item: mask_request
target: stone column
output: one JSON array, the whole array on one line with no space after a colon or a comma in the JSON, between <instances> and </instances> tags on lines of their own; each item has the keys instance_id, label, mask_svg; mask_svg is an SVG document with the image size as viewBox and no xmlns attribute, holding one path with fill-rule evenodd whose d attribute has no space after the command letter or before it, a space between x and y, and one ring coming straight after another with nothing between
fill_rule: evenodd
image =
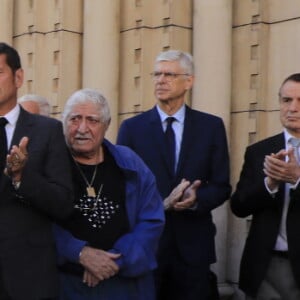
<instances>
[{"instance_id":1,"label":"stone column","mask_svg":"<svg viewBox=\"0 0 300 300\"><path fill-rule=\"evenodd\" d=\"M11 45L12 45L13 41L12 36L13 38L13 11L14 1L10 0L0 0L0 41L5 42Z\"/></svg>"},{"instance_id":2,"label":"stone column","mask_svg":"<svg viewBox=\"0 0 300 300\"><path fill-rule=\"evenodd\" d=\"M107 97L111 111L112 120L106 137L113 142L115 142L118 126L118 100L119 96L118 92L119 86L119 58L120 6L119 0L84 0L84 15L83 54L83 69L82 84L83 88L94 88L100 90Z\"/></svg>"},{"instance_id":3,"label":"stone column","mask_svg":"<svg viewBox=\"0 0 300 300\"><path fill-rule=\"evenodd\" d=\"M193 19L193 53L195 65L195 81L192 93L192 107L196 109L214 114L220 116L224 121L227 131L228 138L229 136L231 93L231 46L232 38L232 0L194 0ZM213 213L215 223L217 227L216 246L218 262L213 267L217 274L221 294L229 294L232 292L230 287L225 284L226 276L227 248L227 240L228 206L226 202L224 205L216 209Z\"/></svg>"}]
</instances>

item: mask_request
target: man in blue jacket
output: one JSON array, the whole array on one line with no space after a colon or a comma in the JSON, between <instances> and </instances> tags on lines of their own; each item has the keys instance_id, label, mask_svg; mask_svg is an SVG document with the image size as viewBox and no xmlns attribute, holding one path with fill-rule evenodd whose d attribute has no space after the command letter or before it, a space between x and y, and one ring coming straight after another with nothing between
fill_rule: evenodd
<instances>
[{"instance_id":1,"label":"man in blue jacket","mask_svg":"<svg viewBox=\"0 0 300 300\"><path fill-rule=\"evenodd\" d=\"M103 137L110 123L110 114L107 102L103 95L93 89L84 89L76 92L67 100L63 115L63 122L66 139L71 155L73 180L75 196L75 204L73 213L68 220L55 227L55 232L59 261L60 259L61 299L79 299L150 300L154 300L154 289L152 277L152 272L156 267L156 251L158 242L164 223L164 215L162 201L157 189L154 176L139 157L127 147L113 145Z\"/></svg>"}]
</instances>

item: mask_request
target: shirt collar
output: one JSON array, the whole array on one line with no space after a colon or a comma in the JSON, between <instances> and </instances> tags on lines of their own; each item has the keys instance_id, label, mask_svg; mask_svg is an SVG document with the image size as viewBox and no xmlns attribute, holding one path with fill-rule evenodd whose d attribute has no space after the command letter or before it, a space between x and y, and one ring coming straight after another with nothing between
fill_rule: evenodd
<instances>
[{"instance_id":1,"label":"shirt collar","mask_svg":"<svg viewBox=\"0 0 300 300\"><path fill-rule=\"evenodd\" d=\"M13 109L4 116L7 120L10 125L15 126L17 122L20 112L20 107L18 103Z\"/></svg>"},{"instance_id":2,"label":"shirt collar","mask_svg":"<svg viewBox=\"0 0 300 300\"><path fill-rule=\"evenodd\" d=\"M183 124L184 122L186 108L185 105L182 105L180 109L174 114L172 115L178 122ZM157 110L161 120L161 122L164 122L170 116L165 113L157 104L156 106Z\"/></svg>"}]
</instances>

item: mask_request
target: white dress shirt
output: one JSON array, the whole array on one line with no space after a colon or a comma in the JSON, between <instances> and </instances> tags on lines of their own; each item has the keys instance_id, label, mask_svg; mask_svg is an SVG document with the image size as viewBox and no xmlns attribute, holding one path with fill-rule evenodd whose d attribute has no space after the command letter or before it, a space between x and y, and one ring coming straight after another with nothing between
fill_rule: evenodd
<instances>
[{"instance_id":1,"label":"white dress shirt","mask_svg":"<svg viewBox=\"0 0 300 300\"><path fill-rule=\"evenodd\" d=\"M20 113L20 106L17 104L12 110L2 117L4 117L6 118L8 122L5 127L6 131L7 141L8 149L10 149L13 135L15 130L17 121Z\"/></svg>"}]
</instances>

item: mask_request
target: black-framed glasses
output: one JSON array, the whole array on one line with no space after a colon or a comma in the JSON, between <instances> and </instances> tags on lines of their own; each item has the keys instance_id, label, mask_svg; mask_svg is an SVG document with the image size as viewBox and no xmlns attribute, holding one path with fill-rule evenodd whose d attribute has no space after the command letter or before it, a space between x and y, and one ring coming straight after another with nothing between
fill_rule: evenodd
<instances>
[{"instance_id":1,"label":"black-framed glasses","mask_svg":"<svg viewBox=\"0 0 300 300\"><path fill-rule=\"evenodd\" d=\"M162 75L167 81L171 81L175 79L179 76L188 76L191 74L185 73L181 73L165 72L157 72L159 71L155 72L150 73L150 74L155 82L156 81L159 80Z\"/></svg>"}]
</instances>

